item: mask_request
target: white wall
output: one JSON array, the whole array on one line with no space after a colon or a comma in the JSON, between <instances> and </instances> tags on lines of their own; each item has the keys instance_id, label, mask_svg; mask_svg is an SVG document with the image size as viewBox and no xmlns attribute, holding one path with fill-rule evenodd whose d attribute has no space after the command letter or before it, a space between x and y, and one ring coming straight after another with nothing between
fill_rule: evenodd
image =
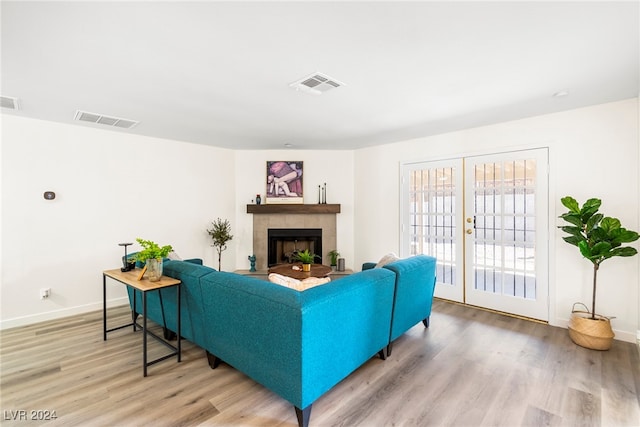
<instances>
[{"instance_id":1,"label":"white wall","mask_svg":"<svg viewBox=\"0 0 640 427\"><path fill-rule=\"evenodd\" d=\"M504 123L360 150L355 154L355 200L356 212L355 243L356 263L376 260L389 251L399 252L399 167L402 162L459 157L467 155L507 151L517 148L549 147L550 163L550 324L565 326L574 301L591 301L592 265L578 254L575 248L562 241L563 233L555 229L561 223L557 218L565 209L560 202L561 196L570 195L582 202L591 197L601 198L603 202L602 213L619 218L625 227L638 231L640 219L638 163L639 156L638 99L624 101ZM638 293L640 256L609 260L602 265L598 277L597 312L617 318L612 323L618 339L635 342L639 321Z\"/></svg>"},{"instance_id":2,"label":"white wall","mask_svg":"<svg viewBox=\"0 0 640 427\"><path fill-rule=\"evenodd\" d=\"M283 150L266 150L262 151L236 151L236 227L233 240L237 242L236 249L237 269L248 269L250 265L247 257L252 254L253 214L246 214L246 204L255 203L255 195L260 193L264 200L266 188L266 162L278 160L303 161L303 183L304 203L313 204L318 203L318 186L326 183L327 191L326 203L341 205L341 212L336 216L337 236L337 248L323 248L324 254L333 249L337 249L345 260L346 268L353 268L354 254L353 229L354 225L354 172L353 167L354 159L352 151Z\"/></svg>"},{"instance_id":3,"label":"white wall","mask_svg":"<svg viewBox=\"0 0 640 427\"><path fill-rule=\"evenodd\" d=\"M2 134L2 265L0 289L1 327L5 328L102 308L102 270L118 267L123 251L118 242L135 242L136 237L153 240L161 244L171 244L182 257L202 257L207 265L218 266L205 229L218 216L231 218L234 214L235 189L233 180L222 178L234 176L234 152L195 144L129 135L121 132L28 119L17 116L3 115ZM124 302L124 287L113 285L107 289L112 302ZM53 295L47 300L39 300L39 288L50 287ZM45 190L56 191L57 197L52 201L43 200ZM222 265L234 266L233 250ZM139 248L136 242L129 251Z\"/></svg>"}]
</instances>

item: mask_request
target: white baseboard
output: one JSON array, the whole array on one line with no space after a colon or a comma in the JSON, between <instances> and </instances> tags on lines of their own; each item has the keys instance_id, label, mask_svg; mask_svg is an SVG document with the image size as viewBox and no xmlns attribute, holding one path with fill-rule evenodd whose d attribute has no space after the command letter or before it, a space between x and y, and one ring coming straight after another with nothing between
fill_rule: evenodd
<instances>
[{"instance_id":1,"label":"white baseboard","mask_svg":"<svg viewBox=\"0 0 640 427\"><path fill-rule=\"evenodd\" d=\"M633 332L622 331L614 329L613 330L615 334L614 340L615 339L626 342L635 343L636 341L636 337L635 337Z\"/></svg>"},{"instance_id":2,"label":"white baseboard","mask_svg":"<svg viewBox=\"0 0 640 427\"><path fill-rule=\"evenodd\" d=\"M95 303L46 312L42 313L4 320L0 321L0 330L29 325L45 321L57 319L79 314L100 310L102 310L103 306L102 302ZM129 303L128 297L122 297L107 301L107 307L112 307L124 305Z\"/></svg>"}]
</instances>

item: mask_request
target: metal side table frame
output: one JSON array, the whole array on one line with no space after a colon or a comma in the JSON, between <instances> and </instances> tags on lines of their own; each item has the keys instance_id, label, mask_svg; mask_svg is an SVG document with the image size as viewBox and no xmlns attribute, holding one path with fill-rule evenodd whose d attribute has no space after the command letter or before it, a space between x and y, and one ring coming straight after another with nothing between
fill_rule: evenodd
<instances>
[{"instance_id":1,"label":"metal side table frame","mask_svg":"<svg viewBox=\"0 0 640 427\"><path fill-rule=\"evenodd\" d=\"M143 331L143 376L147 377L147 367L174 356L176 356L179 363L181 359L181 281L177 279L164 276L157 282L151 282L147 279L137 280L141 270L135 270L123 272L119 269L107 270L103 272L103 340L107 341L107 333L117 330L132 326L135 333L139 326ZM176 347L151 331L147 329L147 293L153 291L158 291L162 304L162 294L160 290L172 287L177 287L177 342ZM107 300L106 289L107 277L119 282L133 289L134 293L132 315L132 322L127 324L107 329ZM158 341L173 351L171 353L150 361L147 360L147 336L150 335ZM136 320L137 316L135 292L137 290L142 293L143 305L143 325L139 325Z\"/></svg>"}]
</instances>

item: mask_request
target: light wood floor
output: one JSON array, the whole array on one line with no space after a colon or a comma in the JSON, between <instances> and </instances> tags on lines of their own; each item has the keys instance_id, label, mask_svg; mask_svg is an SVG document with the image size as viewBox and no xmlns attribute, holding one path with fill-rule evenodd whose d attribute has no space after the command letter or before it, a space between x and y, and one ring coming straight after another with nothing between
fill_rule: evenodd
<instances>
[{"instance_id":1,"label":"light wood floor","mask_svg":"<svg viewBox=\"0 0 640 427\"><path fill-rule=\"evenodd\" d=\"M637 345L616 341L607 352L587 350L572 344L565 330L436 300L429 330L419 324L395 342L392 355L385 361L373 358L313 404L310 426L640 426L640 364ZM142 377L141 358L141 332L133 333L130 328L111 333L106 343L102 338L101 311L0 332L2 425L127 426L297 426L295 414L290 404L227 365L210 370L203 349L184 342L182 363L170 359L151 366L147 378ZM56 421L11 421L11 415L24 409L29 419L33 410L56 411ZM128 310L124 307L110 310L112 326L127 320ZM165 347L150 340L152 355L164 353Z\"/></svg>"}]
</instances>

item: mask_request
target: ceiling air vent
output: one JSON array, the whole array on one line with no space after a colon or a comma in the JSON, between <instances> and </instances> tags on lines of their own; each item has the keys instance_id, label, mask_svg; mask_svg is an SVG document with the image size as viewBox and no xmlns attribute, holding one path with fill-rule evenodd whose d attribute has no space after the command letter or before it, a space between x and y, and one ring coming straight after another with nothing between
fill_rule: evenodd
<instances>
[{"instance_id":1,"label":"ceiling air vent","mask_svg":"<svg viewBox=\"0 0 640 427\"><path fill-rule=\"evenodd\" d=\"M344 86L344 84L332 78L320 73L315 73L309 76L290 84L291 87L297 90L301 90L318 95L341 86Z\"/></svg>"},{"instance_id":2,"label":"ceiling air vent","mask_svg":"<svg viewBox=\"0 0 640 427\"><path fill-rule=\"evenodd\" d=\"M77 110L74 119L75 120L96 123L111 126L128 129L136 126L139 122L137 121L114 117L93 113L81 111Z\"/></svg>"},{"instance_id":3,"label":"ceiling air vent","mask_svg":"<svg viewBox=\"0 0 640 427\"><path fill-rule=\"evenodd\" d=\"M1 103L1 107L10 109L17 110L19 109L18 98L9 97L3 96L0 97Z\"/></svg>"}]
</instances>

